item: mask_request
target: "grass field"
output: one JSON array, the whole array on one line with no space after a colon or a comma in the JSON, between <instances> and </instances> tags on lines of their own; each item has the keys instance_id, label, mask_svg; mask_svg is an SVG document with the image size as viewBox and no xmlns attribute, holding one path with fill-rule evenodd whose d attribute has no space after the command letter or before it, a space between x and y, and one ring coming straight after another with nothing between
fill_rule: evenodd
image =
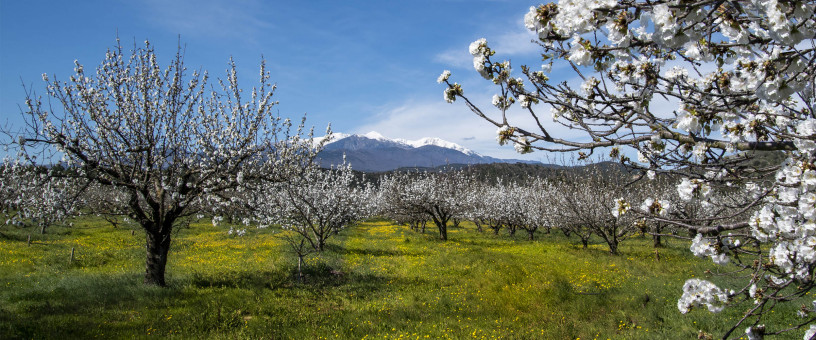
<instances>
[{"instance_id":1,"label":"grass field","mask_svg":"<svg viewBox=\"0 0 816 340\"><path fill-rule=\"evenodd\" d=\"M384 221L370 221L349 229L330 241L327 252L307 258L306 283L297 283L295 272L296 259L278 234L269 229L250 229L245 237L227 236L228 226L216 228L208 223L195 224L175 234L168 266L168 288L143 286L144 236L140 231L113 228L98 219L84 218L70 228L52 228L47 235L32 234L32 245L27 246L28 229L0 229L0 338L155 338L374 339L391 338L510 339L695 339L701 329L718 336L739 317L738 311L713 314L701 309L682 316L675 306L686 278L711 276L704 272L713 267L710 262L691 257L685 242L670 239L657 260L649 239L633 239L622 244L620 256L610 256L601 243L586 248L558 233L538 235L537 241L478 233L470 225L450 229L450 242L436 241L434 233L420 234ZM779 310L768 323L785 323L792 310ZM803 331L788 335L799 339ZM75 259L69 263L72 247ZM720 276L710 280L723 283Z\"/></svg>"}]
</instances>

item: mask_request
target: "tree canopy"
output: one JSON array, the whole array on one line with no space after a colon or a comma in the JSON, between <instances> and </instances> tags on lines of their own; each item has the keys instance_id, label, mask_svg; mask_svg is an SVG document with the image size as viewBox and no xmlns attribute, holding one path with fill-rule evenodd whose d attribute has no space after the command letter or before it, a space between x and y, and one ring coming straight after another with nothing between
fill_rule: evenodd
<instances>
[{"instance_id":1,"label":"tree canopy","mask_svg":"<svg viewBox=\"0 0 816 340\"><path fill-rule=\"evenodd\" d=\"M700 305L714 311L743 298L754 301L744 315L723 337L727 338L737 327L747 325L746 334L752 338L810 326L806 338L816 332L813 305L802 309L801 316L791 316L792 325L762 325L762 316L776 305L806 295L813 287L813 269L816 262L816 127L814 81L816 58L814 1L707 1L564 0L530 8L523 20L526 27L537 34L543 63L519 67L521 76L483 39L475 40L469 47L475 71L496 85L492 111L475 106L460 84L453 82L447 70L437 80L446 85L444 96L447 102L463 101L476 115L496 126L498 143L512 142L518 152L547 151L574 151L584 158L599 150L632 167L643 169L649 179L665 172L683 177L677 185L679 200L707 206L712 213L692 218L669 218L638 208L630 213L704 234L692 244L692 252L716 259L727 257L739 266L745 279L739 286L724 288L706 280L689 279L677 307L684 313ZM759 151L785 152L785 161L767 166L751 161ZM535 124L520 125L506 112L515 104L534 119ZM549 70L564 66L574 71L575 80L553 81ZM586 138L576 139L555 134L557 124L583 132ZM747 199L721 201L710 193L740 190ZM632 154L619 148L632 148Z\"/></svg>"}]
</instances>

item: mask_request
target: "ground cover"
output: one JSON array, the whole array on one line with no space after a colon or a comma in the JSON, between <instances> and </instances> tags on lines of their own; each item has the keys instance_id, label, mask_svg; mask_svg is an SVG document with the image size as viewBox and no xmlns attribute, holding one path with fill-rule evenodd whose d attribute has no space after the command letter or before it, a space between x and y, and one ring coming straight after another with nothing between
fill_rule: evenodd
<instances>
[{"instance_id":1,"label":"ground cover","mask_svg":"<svg viewBox=\"0 0 816 340\"><path fill-rule=\"evenodd\" d=\"M124 227L115 229L100 219L85 216L70 227L54 227L46 235L33 234L28 246L28 229L3 229L0 241L0 333L5 338L110 338L157 337L186 338L363 339L385 338L516 339L665 339L696 338L701 329L719 335L739 317L737 309L715 315L701 309L680 315L675 304L687 277L705 277L715 282L726 279L706 272L715 266L689 255L687 242L672 239L656 254L649 238L635 238L622 244L620 256L609 255L600 240L583 250L577 239L570 239L556 232L538 235L535 241L477 232L470 224L450 229L450 241L439 241L434 233L420 234L387 221L372 220L348 229L329 241L326 252L306 259L306 283L296 282L295 259L278 233L271 229L249 229L246 237L228 235L229 226L214 227L205 220L175 234L168 266L168 289L143 285L144 234ZM781 323L795 312L779 309L771 319ZM802 334L785 334L800 339Z\"/></svg>"}]
</instances>

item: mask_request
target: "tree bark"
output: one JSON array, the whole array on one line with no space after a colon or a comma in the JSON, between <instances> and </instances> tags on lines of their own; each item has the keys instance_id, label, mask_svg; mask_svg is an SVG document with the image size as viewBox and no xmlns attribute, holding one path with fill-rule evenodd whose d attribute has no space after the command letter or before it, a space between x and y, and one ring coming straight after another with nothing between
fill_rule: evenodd
<instances>
[{"instance_id":1,"label":"tree bark","mask_svg":"<svg viewBox=\"0 0 816 340\"><path fill-rule=\"evenodd\" d=\"M441 240L446 241L447 239L447 219L442 219L438 218L434 215L432 218L437 227L439 232L439 236Z\"/></svg>"},{"instance_id":2,"label":"tree bark","mask_svg":"<svg viewBox=\"0 0 816 340\"><path fill-rule=\"evenodd\" d=\"M508 226L508 233L510 236L514 236L516 232L517 228L515 226L509 225Z\"/></svg>"},{"instance_id":3,"label":"tree bark","mask_svg":"<svg viewBox=\"0 0 816 340\"><path fill-rule=\"evenodd\" d=\"M165 232L153 232L149 231L146 233L147 237L147 242L146 246L147 252L146 269L144 283L164 287L166 286L165 275L166 264L171 241L171 234L169 229Z\"/></svg>"},{"instance_id":4,"label":"tree bark","mask_svg":"<svg viewBox=\"0 0 816 340\"><path fill-rule=\"evenodd\" d=\"M655 248L662 247L662 243L661 236L659 235L653 235L653 247Z\"/></svg>"},{"instance_id":5,"label":"tree bark","mask_svg":"<svg viewBox=\"0 0 816 340\"><path fill-rule=\"evenodd\" d=\"M617 240L613 240L609 242L608 243L610 254L614 255L618 255L618 242Z\"/></svg>"},{"instance_id":6,"label":"tree bark","mask_svg":"<svg viewBox=\"0 0 816 340\"><path fill-rule=\"evenodd\" d=\"M448 240L447 233L447 221L435 221L438 227L440 235L440 239L444 241Z\"/></svg>"}]
</instances>

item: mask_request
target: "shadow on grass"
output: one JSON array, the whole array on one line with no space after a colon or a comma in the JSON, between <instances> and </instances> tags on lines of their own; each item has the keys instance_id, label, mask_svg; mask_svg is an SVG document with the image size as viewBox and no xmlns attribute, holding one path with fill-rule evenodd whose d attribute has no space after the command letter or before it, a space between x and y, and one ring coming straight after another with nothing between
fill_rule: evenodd
<instances>
[{"instance_id":1,"label":"shadow on grass","mask_svg":"<svg viewBox=\"0 0 816 340\"><path fill-rule=\"evenodd\" d=\"M135 274L106 275L100 274L62 277L50 282L40 282L36 285L19 285L25 287L7 291L0 296L4 302L0 306L0 334L4 334L3 338L81 338L86 336L89 330L98 328L100 320L87 316L91 313L97 313L101 310L119 310L121 306L134 305L143 306L147 303L180 297L183 293L176 289L142 285L142 275Z\"/></svg>"},{"instance_id":2,"label":"shadow on grass","mask_svg":"<svg viewBox=\"0 0 816 340\"><path fill-rule=\"evenodd\" d=\"M379 249L367 247L352 247L330 244L326 245L327 249L336 254L342 256L350 255L369 256L382 257L405 256L409 256L426 255L432 253L429 251L423 251L416 249L412 249L408 250L404 249L400 250L394 249ZM395 247L397 245L391 245Z\"/></svg>"},{"instance_id":3,"label":"shadow on grass","mask_svg":"<svg viewBox=\"0 0 816 340\"><path fill-rule=\"evenodd\" d=\"M397 291L428 283L382 275L363 273L344 273L325 264L315 264L304 267L305 281L299 284L296 279L296 269L288 266L268 271L249 271L206 274L192 274L180 277L169 277L167 288L143 285L141 273L113 275L94 275L84 274L65 277L0 293L0 339L30 338L41 339L106 337L112 330L116 334L142 334L149 325L175 325L173 329L183 329L192 334L206 334L210 331L234 328L243 325L248 300L262 296L305 296L318 295L325 299L343 299L353 293L355 298ZM164 320L162 315L171 313L174 309L172 321ZM252 305L256 310L262 307Z\"/></svg>"},{"instance_id":4,"label":"shadow on grass","mask_svg":"<svg viewBox=\"0 0 816 340\"><path fill-rule=\"evenodd\" d=\"M254 271L255 272L245 271L237 271L214 273L193 273L189 279L189 284L198 288L226 288L249 289L276 289L288 284L290 280L290 273L286 270L282 269L280 270Z\"/></svg>"},{"instance_id":5,"label":"shadow on grass","mask_svg":"<svg viewBox=\"0 0 816 340\"><path fill-rule=\"evenodd\" d=\"M342 256L349 255L371 256L380 257L387 257L405 255L410 255L405 252L392 249L384 249L362 248L357 248L341 247L337 246L332 251Z\"/></svg>"}]
</instances>

